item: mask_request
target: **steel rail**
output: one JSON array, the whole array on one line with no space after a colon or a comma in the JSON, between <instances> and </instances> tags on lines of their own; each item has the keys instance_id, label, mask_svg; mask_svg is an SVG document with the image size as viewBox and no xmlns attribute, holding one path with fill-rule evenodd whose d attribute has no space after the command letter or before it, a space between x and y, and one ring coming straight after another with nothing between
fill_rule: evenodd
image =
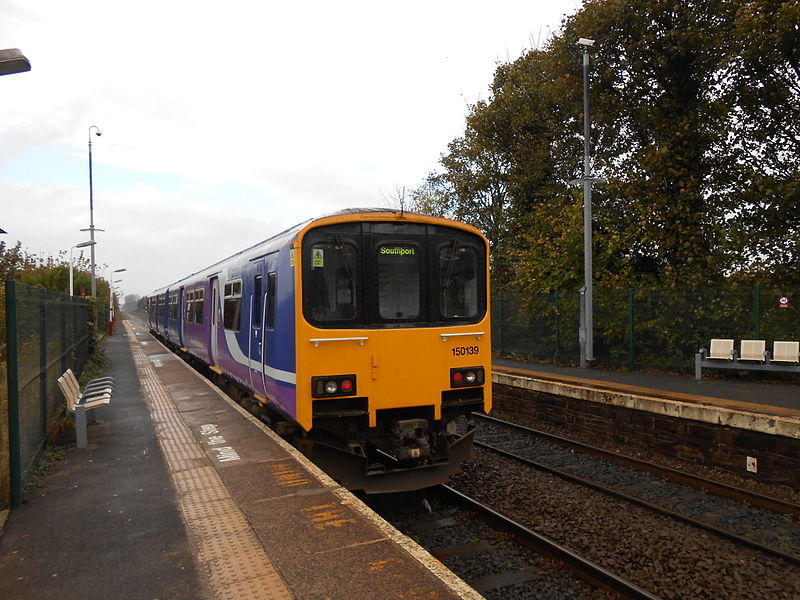
<instances>
[{"instance_id":1,"label":"steel rail","mask_svg":"<svg viewBox=\"0 0 800 600\"><path fill-rule=\"evenodd\" d=\"M476 440L474 445L531 467L596 490L611 496L636 504L645 508L710 532L722 537L795 564L800 565L800 556L783 552L779 550L697 519L676 512L656 504L651 503L621 491L610 488L591 480L580 477L559 469L545 465L513 453ZM528 429L514 424L510 424L513 428Z\"/></svg>"},{"instance_id":2,"label":"steel rail","mask_svg":"<svg viewBox=\"0 0 800 600\"><path fill-rule=\"evenodd\" d=\"M490 507L462 493L447 485L443 484L439 487L463 507L480 515L482 519L496 528L510 533L518 543L540 554L565 565L584 580L598 587L616 594L621 598L632 600L661 600L658 596L652 594L606 569L596 564L558 543L534 531L496 511Z\"/></svg>"},{"instance_id":3,"label":"steel rail","mask_svg":"<svg viewBox=\"0 0 800 600\"><path fill-rule=\"evenodd\" d=\"M746 502L758 508L784 515L792 515L793 520L800 520L800 505L767 496L694 475L671 468L628 456L612 451L579 442L507 421L479 413L472 413L472 417L505 427L519 430L563 446L569 447L625 465L661 476L671 481L706 491L716 495Z\"/></svg>"}]
</instances>

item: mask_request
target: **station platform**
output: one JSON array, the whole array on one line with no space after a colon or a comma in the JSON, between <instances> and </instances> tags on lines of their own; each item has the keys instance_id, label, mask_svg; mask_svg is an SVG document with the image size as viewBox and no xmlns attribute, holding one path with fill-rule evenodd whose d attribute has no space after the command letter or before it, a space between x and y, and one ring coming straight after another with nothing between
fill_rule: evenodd
<instances>
[{"instance_id":1,"label":"station platform","mask_svg":"<svg viewBox=\"0 0 800 600\"><path fill-rule=\"evenodd\" d=\"M116 378L115 399L96 416L98 422L89 426L89 447L80 450L71 446L65 458L54 463L53 471L25 492L24 505L10 514L0 538L0 598L29 599L177 600L292 599L446 599L482 597L417 545L392 527L160 344L136 321L126 320L105 343L112 366L108 374Z\"/></svg>"},{"instance_id":2,"label":"station platform","mask_svg":"<svg viewBox=\"0 0 800 600\"><path fill-rule=\"evenodd\" d=\"M800 439L800 383L763 381L745 377L705 378L699 382L691 376L638 372L625 372L544 364L508 359L493 359L493 382L540 392L582 399L603 404L611 404L662 415L733 426L738 428Z\"/></svg>"}]
</instances>

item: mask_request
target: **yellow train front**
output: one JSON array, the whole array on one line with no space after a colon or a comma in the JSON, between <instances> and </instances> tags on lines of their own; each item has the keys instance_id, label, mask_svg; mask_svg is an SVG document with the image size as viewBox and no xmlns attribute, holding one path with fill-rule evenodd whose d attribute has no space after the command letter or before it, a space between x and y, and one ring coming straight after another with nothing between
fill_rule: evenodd
<instances>
[{"instance_id":1,"label":"yellow train front","mask_svg":"<svg viewBox=\"0 0 800 600\"><path fill-rule=\"evenodd\" d=\"M446 481L471 454L473 430L459 418L473 411L489 411L491 404L491 358L488 241L477 229L459 222L414 214L385 211L342 213L313 221L298 232L291 247L294 273L296 376L296 420L306 434L294 441L304 453L348 488L374 493L418 489Z\"/></svg>"}]
</instances>

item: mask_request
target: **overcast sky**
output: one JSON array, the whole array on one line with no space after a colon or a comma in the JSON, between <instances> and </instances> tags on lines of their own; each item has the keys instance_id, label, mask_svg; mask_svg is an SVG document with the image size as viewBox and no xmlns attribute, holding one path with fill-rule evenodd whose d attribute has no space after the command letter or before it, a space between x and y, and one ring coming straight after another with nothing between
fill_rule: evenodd
<instances>
[{"instance_id":1,"label":"overcast sky","mask_svg":"<svg viewBox=\"0 0 800 600\"><path fill-rule=\"evenodd\" d=\"M348 207L385 205L398 187L414 188L435 168L449 141L461 134L469 106L487 95L497 63L512 61L556 32L563 17L579 9L580 0L459 0L353 1L267 1L141 0L133 4L101 0L3 0L0 9L0 48L19 48L33 64L30 72L0 77L0 227L9 233L0 238L12 245L17 240L38 256L55 255L88 238L89 215L88 128L97 124L103 136L92 138L94 213L98 264L128 270L118 275L123 293L144 295L303 220Z\"/></svg>"}]
</instances>

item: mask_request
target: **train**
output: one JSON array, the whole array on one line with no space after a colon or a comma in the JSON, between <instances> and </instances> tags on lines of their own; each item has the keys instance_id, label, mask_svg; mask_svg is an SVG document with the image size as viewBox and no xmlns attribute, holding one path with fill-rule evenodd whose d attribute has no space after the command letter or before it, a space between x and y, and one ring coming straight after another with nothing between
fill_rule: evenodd
<instances>
[{"instance_id":1,"label":"train","mask_svg":"<svg viewBox=\"0 0 800 600\"><path fill-rule=\"evenodd\" d=\"M201 370L346 488L372 494L420 489L447 481L471 455L474 427L468 417L474 411L491 411L491 348L488 240L478 229L457 221L393 209L350 209L306 221L152 293L146 302L150 332Z\"/></svg>"}]
</instances>

